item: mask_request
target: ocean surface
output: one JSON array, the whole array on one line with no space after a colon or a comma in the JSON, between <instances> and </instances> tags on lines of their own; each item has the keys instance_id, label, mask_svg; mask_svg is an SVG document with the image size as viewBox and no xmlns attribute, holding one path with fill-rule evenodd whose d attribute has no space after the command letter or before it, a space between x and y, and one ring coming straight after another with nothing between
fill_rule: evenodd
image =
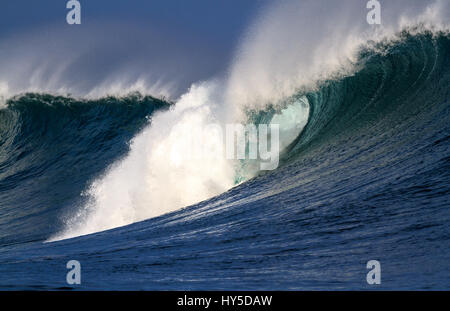
<instances>
[{"instance_id":1,"label":"ocean surface","mask_svg":"<svg viewBox=\"0 0 450 311\"><path fill-rule=\"evenodd\" d=\"M374 43L372 48L360 49L352 74L323 79L317 88L300 90L286 100L283 110L302 102L308 112L306 125L284 149L277 170L259 172L250 177L235 176L234 185L225 191L199 202L161 212L109 223L82 233L65 235L73 226L80 228L90 223L78 220L89 216L102 197L99 188L92 188L101 175L107 177L115 163L125 162L133 146L132 140L150 128L156 132L161 122L153 122L154 116L171 112L177 103L135 93L126 96L89 99L40 93L24 93L9 98L0 110L0 290L80 289L85 290L319 290L368 289L449 290L450 283L450 36L446 32L403 31L395 41ZM377 259L381 265L382 283L375 287L366 283L366 262ZM68 285L66 262L77 259L81 265L82 281L81 285ZM269 123L277 113L276 108L266 108L249 113L249 122ZM155 189L172 196L181 191L177 183L161 181ZM133 183L126 178L117 177L117 191ZM188 182L180 186L188 193L195 186ZM84 206L90 206L85 214L75 216ZM296 122L288 118L278 117L278 122ZM126 204L109 213L115 213L127 208ZM150 161L148 167L160 164Z\"/></svg>"}]
</instances>

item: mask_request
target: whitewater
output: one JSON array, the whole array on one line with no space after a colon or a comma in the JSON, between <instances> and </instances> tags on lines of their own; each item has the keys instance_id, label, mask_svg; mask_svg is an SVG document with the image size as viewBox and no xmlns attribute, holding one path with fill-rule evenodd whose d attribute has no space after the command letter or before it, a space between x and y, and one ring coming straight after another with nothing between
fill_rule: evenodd
<instances>
[{"instance_id":1,"label":"whitewater","mask_svg":"<svg viewBox=\"0 0 450 311\"><path fill-rule=\"evenodd\" d=\"M207 82L192 86L189 92L181 96L172 110L152 117L152 125L133 139L130 145L131 152L125 159L114 165L101 180L96 180L87 191L92 201L80 210L68 226L68 231L55 239L75 236L113 228L163 214L204 200L224 192L233 186L235 165L226 159L182 159L173 159L174 152L179 158L188 147L184 143L196 140L211 144L220 139L204 129L208 124L215 123L223 126L232 122L248 122L242 114L247 109L266 109L269 104L277 106L300 89L310 89L323 80L351 75L357 51L368 40L395 40L395 32L412 25L411 17L402 16L396 25L384 25L382 30L361 30L353 25L338 25L330 35L329 24L321 22L315 28L314 38L303 38L297 41L292 37L295 33L283 33L285 29L304 29L303 24L311 23L311 16L317 16L316 12L322 10L324 4L318 2L308 7L308 17L302 14L304 4L283 4L261 18L262 21L249 30L248 37L253 38L244 43L226 80ZM443 10L444 2L438 2L417 17L417 22L426 26L431 15L440 29L444 29L443 18L436 18ZM307 122L308 108L291 117L299 122L297 136ZM347 11L338 20L346 20L355 12ZM256 174L255 170L246 174L244 181ZM329 19L331 25L335 23L335 17ZM286 18L286 12L296 12L291 15ZM287 145L292 141L285 141L283 145ZM192 133L201 134L192 137ZM278 24L282 18L283 24Z\"/></svg>"}]
</instances>

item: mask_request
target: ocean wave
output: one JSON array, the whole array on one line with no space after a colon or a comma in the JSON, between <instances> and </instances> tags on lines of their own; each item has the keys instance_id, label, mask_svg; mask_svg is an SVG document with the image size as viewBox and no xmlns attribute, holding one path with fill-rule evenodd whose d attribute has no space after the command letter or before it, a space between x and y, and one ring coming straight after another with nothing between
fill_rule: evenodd
<instances>
[{"instance_id":1,"label":"ocean wave","mask_svg":"<svg viewBox=\"0 0 450 311\"><path fill-rule=\"evenodd\" d=\"M278 4L267 10L249 31L226 77L193 85L188 92L180 97L171 109L152 115L152 123L138 131L133 119L138 114L139 120L168 103L147 96L101 97L106 94L114 94L113 90L130 91L136 88L101 84L87 93L84 99L45 94L45 88L36 93L13 97L7 101L2 113L12 124L4 131L5 163L13 164L14 169L5 169L2 180L8 185L14 173L19 172L25 176L38 174L51 163L65 167L56 159L70 153L95 155L98 151L92 143L76 137L73 128L80 128L87 132L81 136L87 138L98 137L96 130L103 129L105 122L110 131L120 122L132 124L129 135L122 135L120 145L129 144L129 152L113 163L101 163L95 173L97 177L86 187L84 178L84 189L76 188L82 195L83 200L72 200L72 208L59 212L64 230L59 225L52 229L60 231L51 240L76 236L114 228L161 215L215 196L228 190L237 184L262 174L251 161L231 161L224 159L185 161L174 161L170 156L172 150L192 140L191 133L202 133L198 140L215 142L218 138L203 130L210 122L223 126L231 122L250 123L264 123L277 122L288 129L282 135L282 165L300 159L302 154L313 154L354 131L369 127L374 122L388 118L390 109L399 109L406 103L414 103L419 94L410 88L424 88L428 83L441 84L440 80L431 82L436 69L445 65L436 63L447 52L448 28L445 22L446 2L435 1L418 5L410 12L386 17L383 26L368 29L365 23L347 23L349 14L360 9L355 3L347 5L349 12L342 12L339 6L322 12L320 3L311 2ZM312 33L305 33L304 24L311 23L311 18L305 12L321 22ZM5 94L10 94L11 84L2 82L0 90ZM67 131L69 142L57 140L63 128ZM139 89L146 95L149 86L142 80ZM55 93L67 92L71 89L61 84ZM88 108L87 120L77 120L78 114L84 114ZM51 147L58 152L40 158ZM404 12L401 5L392 5L391 10ZM25 184L32 181L32 177L21 177ZM416 94L414 98L406 98L406 94ZM122 118L132 111L130 119ZM395 83L396 89L386 89ZM104 111L108 117L99 116ZM124 115L121 109L129 109ZM83 152L77 151L82 144Z\"/></svg>"}]
</instances>

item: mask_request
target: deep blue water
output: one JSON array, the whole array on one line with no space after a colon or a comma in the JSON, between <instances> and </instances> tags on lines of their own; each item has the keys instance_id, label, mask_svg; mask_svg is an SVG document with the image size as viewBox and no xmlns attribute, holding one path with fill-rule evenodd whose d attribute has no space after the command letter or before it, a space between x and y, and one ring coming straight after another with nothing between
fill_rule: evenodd
<instances>
[{"instance_id":1,"label":"deep blue water","mask_svg":"<svg viewBox=\"0 0 450 311\"><path fill-rule=\"evenodd\" d=\"M80 261L82 269L82 285L72 286L77 289L157 290L222 289L263 290L284 289L450 289L450 39L448 35L427 33L416 35L404 33L401 41L383 46L384 53L361 50L356 73L347 77L323 82L319 90L299 93L294 96L306 96L310 104L310 119L301 134L283 155L280 168L264 173L214 198L159 217L111 230L57 242L43 243L63 226L61 215L78 205L83 198L79 193L109 165L127 153L129 140L145 126L153 111L168 108L170 103L137 94L124 98L109 98L91 101L41 94L27 94L11 98L0 114L0 289L51 289L66 288L66 262L72 259ZM374 287L366 283L366 263L373 259L381 261L382 283Z\"/></svg>"}]
</instances>

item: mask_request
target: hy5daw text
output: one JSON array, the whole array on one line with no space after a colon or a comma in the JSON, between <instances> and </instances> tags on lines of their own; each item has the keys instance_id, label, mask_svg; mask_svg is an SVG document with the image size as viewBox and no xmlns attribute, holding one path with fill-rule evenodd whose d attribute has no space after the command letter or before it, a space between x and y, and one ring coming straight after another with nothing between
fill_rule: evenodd
<instances>
[{"instance_id":1,"label":"hy5daw text","mask_svg":"<svg viewBox=\"0 0 450 311\"><path fill-rule=\"evenodd\" d=\"M202 307L207 309L213 306L215 307L220 306L224 307L243 306L258 306L262 307L264 306L269 307L272 303L272 295L232 295L220 296L220 298L216 299L209 297L190 297L187 295L177 298L177 305L181 307L183 306L190 307Z\"/></svg>"}]
</instances>

